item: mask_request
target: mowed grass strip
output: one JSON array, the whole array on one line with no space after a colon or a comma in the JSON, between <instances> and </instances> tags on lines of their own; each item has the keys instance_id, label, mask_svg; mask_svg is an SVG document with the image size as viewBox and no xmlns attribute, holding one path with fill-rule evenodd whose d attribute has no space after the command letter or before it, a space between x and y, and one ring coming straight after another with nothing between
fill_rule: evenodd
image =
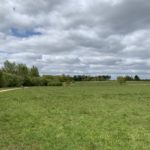
<instances>
[{"instance_id":1,"label":"mowed grass strip","mask_svg":"<svg viewBox=\"0 0 150 150\"><path fill-rule=\"evenodd\" d=\"M92 83L92 86L79 86L67 87L38 87L7 92L8 93L0 93L0 149L5 150L23 150L21 149L30 150L44 150L48 149L57 150L133 150L150 150L150 97L149 86L139 85L134 86L126 85L118 86L120 85L94 86Z\"/></svg>"}]
</instances>

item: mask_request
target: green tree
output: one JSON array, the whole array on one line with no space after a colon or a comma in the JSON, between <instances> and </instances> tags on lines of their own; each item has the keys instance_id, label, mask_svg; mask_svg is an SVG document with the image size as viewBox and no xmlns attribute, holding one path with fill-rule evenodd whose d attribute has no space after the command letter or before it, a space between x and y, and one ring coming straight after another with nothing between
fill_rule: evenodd
<instances>
[{"instance_id":1,"label":"green tree","mask_svg":"<svg viewBox=\"0 0 150 150\"><path fill-rule=\"evenodd\" d=\"M135 75L134 79L135 81L139 81L140 79L141 78L137 75Z\"/></svg>"},{"instance_id":2,"label":"green tree","mask_svg":"<svg viewBox=\"0 0 150 150\"><path fill-rule=\"evenodd\" d=\"M3 71L7 73L15 74L16 72L16 64L13 62L12 64L10 61L6 60L4 63Z\"/></svg>"},{"instance_id":3,"label":"green tree","mask_svg":"<svg viewBox=\"0 0 150 150\"><path fill-rule=\"evenodd\" d=\"M1 69L0 71L0 87L4 86L3 85L3 73Z\"/></svg>"},{"instance_id":4,"label":"green tree","mask_svg":"<svg viewBox=\"0 0 150 150\"><path fill-rule=\"evenodd\" d=\"M33 77L39 77L39 72L37 67L33 66L32 67L30 70L30 76Z\"/></svg>"},{"instance_id":5,"label":"green tree","mask_svg":"<svg viewBox=\"0 0 150 150\"><path fill-rule=\"evenodd\" d=\"M24 64L18 64L16 68L17 68L16 71L17 69L16 73L17 71L17 75L24 77L29 75L29 71L28 67Z\"/></svg>"},{"instance_id":6,"label":"green tree","mask_svg":"<svg viewBox=\"0 0 150 150\"><path fill-rule=\"evenodd\" d=\"M126 81L133 81L134 80L132 76L126 76L125 79L126 77Z\"/></svg>"}]
</instances>

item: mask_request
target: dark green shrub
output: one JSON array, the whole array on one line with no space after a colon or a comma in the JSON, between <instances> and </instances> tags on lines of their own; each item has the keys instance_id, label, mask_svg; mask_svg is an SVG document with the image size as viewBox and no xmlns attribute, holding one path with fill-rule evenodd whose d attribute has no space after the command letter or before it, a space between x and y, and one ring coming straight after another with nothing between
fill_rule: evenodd
<instances>
[{"instance_id":1,"label":"dark green shrub","mask_svg":"<svg viewBox=\"0 0 150 150\"><path fill-rule=\"evenodd\" d=\"M23 78L19 76L11 74L5 73L3 73L3 86L6 87L17 87L21 86L23 82Z\"/></svg>"},{"instance_id":2,"label":"dark green shrub","mask_svg":"<svg viewBox=\"0 0 150 150\"><path fill-rule=\"evenodd\" d=\"M30 77L24 77L23 82L23 86L33 86L32 83L32 81Z\"/></svg>"}]
</instances>

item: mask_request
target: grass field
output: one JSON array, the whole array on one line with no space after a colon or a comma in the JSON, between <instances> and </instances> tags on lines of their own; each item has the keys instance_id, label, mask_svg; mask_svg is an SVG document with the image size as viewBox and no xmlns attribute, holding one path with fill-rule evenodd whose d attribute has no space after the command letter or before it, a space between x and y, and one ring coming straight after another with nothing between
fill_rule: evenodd
<instances>
[{"instance_id":1,"label":"grass field","mask_svg":"<svg viewBox=\"0 0 150 150\"><path fill-rule=\"evenodd\" d=\"M139 84L131 85L133 84L121 85L107 83L99 84L101 83L78 83L71 87L37 87L1 93L0 94L0 149L3 150L75 150L150 150L150 86Z\"/></svg>"}]
</instances>

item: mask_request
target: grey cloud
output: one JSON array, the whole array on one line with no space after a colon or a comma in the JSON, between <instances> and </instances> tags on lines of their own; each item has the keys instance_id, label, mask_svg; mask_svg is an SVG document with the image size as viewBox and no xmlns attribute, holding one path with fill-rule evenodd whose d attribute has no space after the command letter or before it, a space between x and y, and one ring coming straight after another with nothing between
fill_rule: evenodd
<instances>
[{"instance_id":1,"label":"grey cloud","mask_svg":"<svg viewBox=\"0 0 150 150\"><path fill-rule=\"evenodd\" d=\"M124 34L135 31L135 30L148 28L149 30L150 19L150 15L149 17L150 11L150 5L148 0L122 0L123 1L113 6L111 2L98 1L94 2L89 6L87 10L83 11L72 11L72 13L71 14L66 12L66 16L70 19L72 19L72 20L69 27L72 28L72 27L77 28L84 25L86 26L93 27L97 26L104 29L109 28L110 34L111 32L113 33Z\"/></svg>"},{"instance_id":2,"label":"grey cloud","mask_svg":"<svg viewBox=\"0 0 150 150\"><path fill-rule=\"evenodd\" d=\"M115 76L119 74L138 74L144 77L148 77L150 66L150 43L150 27L149 29L150 21L150 4L149 0L97 0L93 1L87 0L71 0L67 1L57 0L36 0L38 1L28 0L24 1L20 0L2 0L0 7L0 66L7 59L13 61L26 63L28 65L38 65L41 74L60 74L64 73L69 74L111 74ZM10 32L13 27L24 31L28 30L43 33L32 37L17 37L17 35L11 35Z\"/></svg>"},{"instance_id":3,"label":"grey cloud","mask_svg":"<svg viewBox=\"0 0 150 150\"><path fill-rule=\"evenodd\" d=\"M68 0L65 1L65 2L61 0L38 0L34 1L28 0L23 1L21 0L16 0L16 4L15 2L14 5L13 5L15 9L14 11L18 11L22 13L33 15L35 15L41 13L45 13L53 11L55 8L56 7L63 5L63 4L68 2Z\"/></svg>"}]
</instances>

